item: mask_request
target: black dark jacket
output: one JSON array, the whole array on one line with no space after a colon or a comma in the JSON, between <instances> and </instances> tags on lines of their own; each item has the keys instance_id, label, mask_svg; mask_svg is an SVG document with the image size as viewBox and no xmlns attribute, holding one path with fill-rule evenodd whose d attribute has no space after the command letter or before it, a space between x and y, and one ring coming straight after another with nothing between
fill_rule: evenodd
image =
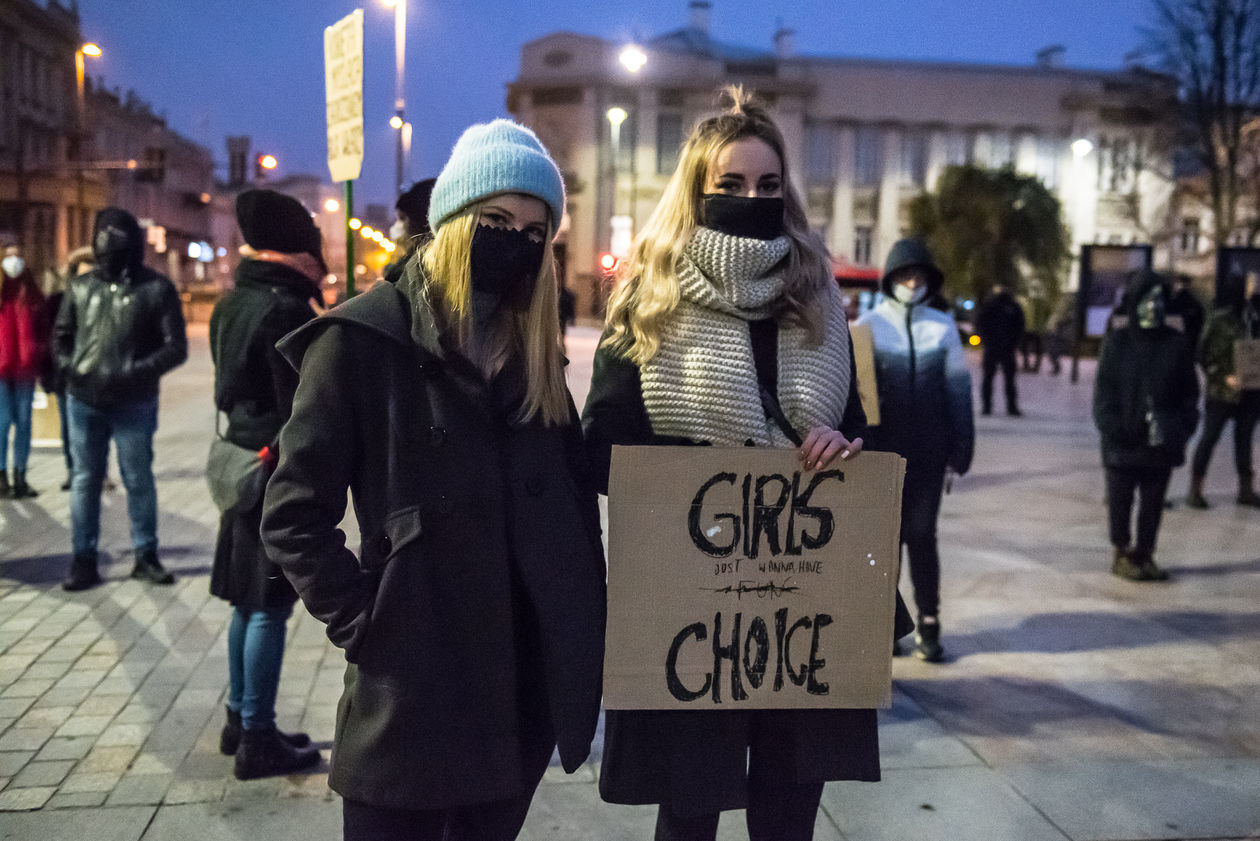
<instances>
[{"instance_id":1,"label":"black dark jacket","mask_svg":"<svg viewBox=\"0 0 1260 841\"><path fill-rule=\"evenodd\" d=\"M1152 271L1136 272L1127 284L1122 306L1126 316L1121 326L1113 326L1105 335L1096 375L1093 405L1095 423L1100 432L1103 464L1112 468L1173 467L1183 463L1185 447L1197 426L1199 390L1192 349L1182 333L1166 325L1148 329L1139 328L1136 311L1138 302L1155 285L1167 289L1163 278Z\"/></svg>"},{"instance_id":2,"label":"black dark jacket","mask_svg":"<svg viewBox=\"0 0 1260 841\"><path fill-rule=\"evenodd\" d=\"M507 421L492 387L468 361L444 349L430 309L410 305L403 289L414 286L410 277L398 285L381 284L305 326L281 343L280 349L301 371L292 416L280 435L280 463L268 486L261 528L267 549L349 661L338 714L329 785L345 797L389 808L442 808L520 796L532 783L527 766L545 761L557 742L564 767L571 772L587 757L599 710L605 606L604 568L595 493L585 470L577 417L562 428ZM339 528L349 487L363 542L356 557Z\"/></svg>"},{"instance_id":3,"label":"black dark jacket","mask_svg":"<svg viewBox=\"0 0 1260 841\"><path fill-rule=\"evenodd\" d=\"M1014 353L1025 331L1025 320L1022 308L1012 295L1005 290L991 296L982 304L976 322L977 331L981 338L983 350L987 353L1000 356Z\"/></svg>"},{"instance_id":4,"label":"black dark jacket","mask_svg":"<svg viewBox=\"0 0 1260 841\"><path fill-rule=\"evenodd\" d=\"M707 812L746 807L747 748L752 730L770 728L779 734L777 755L759 760L782 772L784 782L807 782L844 779L879 780L880 773L875 711L870 709L838 710L605 711L605 749L600 777L600 794L608 802L630 804L666 803L688 812ZM612 445L685 444L697 442L654 435L643 401L639 367L601 344L595 356L591 387L582 417L588 455L602 492L606 493ZM866 426L853 374L841 430L847 438L863 436ZM905 632L909 617L902 606L898 631Z\"/></svg>"},{"instance_id":5,"label":"black dark jacket","mask_svg":"<svg viewBox=\"0 0 1260 841\"><path fill-rule=\"evenodd\" d=\"M309 302L318 297L318 287L302 274L281 264L245 258L235 272L235 287L217 302L210 320L210 346L215 369L215 405L229 417L226 427L220 430L231 442L255 450L275 443L284 422L288 419L299 376L274 347L280 339L316 316ZM210 593L248 610L273 609L293 604L297 595L278 567L267 558L259 533L262 501L254 509L230 512L221 516L211 575Z\"/></svg>"},{"instance_id":6,"label":"black dark jacket","mask_svg":"<svg viewBox=\"0 0 1260 841\"><path fill-rule=\"evenodd\" d=\"M168 278L142 266L144 242L140 229L126 212L109 209L98 214L97 232L112 213L123 218L128 251L126 264L115 273L99 262L90 272L70 280L57 317L54 333L55 354L69 394L94 407L105 408L157 398L160 377L187 359L185 325L178 293Z\"/></svg>"}]
</instances>

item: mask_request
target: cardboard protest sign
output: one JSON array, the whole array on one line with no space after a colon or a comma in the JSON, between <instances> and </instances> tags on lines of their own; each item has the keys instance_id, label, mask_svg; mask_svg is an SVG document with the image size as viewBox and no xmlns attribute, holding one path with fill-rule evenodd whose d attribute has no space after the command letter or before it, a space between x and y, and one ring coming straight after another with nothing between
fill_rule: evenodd
<instances>
[{"instance_id":1,"label":"cardboard protest sign","mask_svg":"<svg viewBox=\"0 0 1260 841\"><path fill-rule=\"evenodd\" d=\"M794 449L679 447L613 447L609 494L609 567L604 702L608 709L867 708L889 706L895 591L898 573L900 510L904 460L893 454L868 452L818 471L803 471Z\"/></svg>"},{"instance_id":2,"label":"cardboard protest sign","mask_svg":"<svg viewBox=\"0 0 1260 841\"><path fill-rule=\"evenodd\" d=\"M1260 389L1260 339L1244 339L1235 341L1234 356L1235 373L1239 377L1241 389Z\"/></svg>"}]
</instances>

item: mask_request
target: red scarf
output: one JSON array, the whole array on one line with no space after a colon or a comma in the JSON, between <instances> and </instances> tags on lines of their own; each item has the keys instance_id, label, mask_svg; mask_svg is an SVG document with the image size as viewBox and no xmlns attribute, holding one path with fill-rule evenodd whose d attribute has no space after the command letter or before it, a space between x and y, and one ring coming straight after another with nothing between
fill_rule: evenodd
<instances>
[{"instance_id":1,"label":"red scarf","mask_svg":"<svg viewBox=\"0 0 1260 841\"><path fill-rule=\"evenodd\" d=\"M325 274L318 261L313 255L304 252L294 253L286 253L268 250L258 251L248 245L242 245L239 250L243 257L260 261L278 263L296 271L318 285L324 278Z\"/></svg>"}]
</instances>

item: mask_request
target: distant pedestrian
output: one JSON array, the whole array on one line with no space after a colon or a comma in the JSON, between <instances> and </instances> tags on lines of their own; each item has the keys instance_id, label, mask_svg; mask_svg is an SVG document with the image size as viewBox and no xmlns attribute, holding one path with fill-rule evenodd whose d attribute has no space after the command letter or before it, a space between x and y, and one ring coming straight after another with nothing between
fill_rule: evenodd
<instances>
[{"instance_id":1,"label":"distant pedestrian","mask_svg":"<svg viewBox=\"0 0 1260 841\"><path fill-rule=\"evenodd\" d=\"M398 197L396 204L396 219L389 232L390 239L397 247L396 252L384 270L384 280L394 284L402 278L406 262L431 235L427 216L431 195L436 179L428 178L417 182Z\"/></svg>"},{"instance_id":2,"label":"distant pedestrian","mask_svg":"<svg viewBox=\"0 0 1260 841\"><path fill-rule=\"evenodd\" d=\"M1075 298L1073 294L1062 294L1052 309L1047 320L1043 342L1046 354L1049 359L1051 376L1057 376L1062 370L1061 357L1071 352L1074 332L1074 310Z\"/></svg>"},{"instance_id":3,"label":"distant pedestrian","mask_svg":"<svg viewBox=\"0 0 1260 841\"><path fill-rule=\"evenodd\" d=\"M1120 318L1114 318L1104 339L1096 376L1093 404L1094 421L1100 432L1109 516L1109 535L1113 550L1112 574L1134 581L1164 581L1169 575L1153 561L1171 468L1184 463L1185 447L1197 424L1199 388L1192 352L1183 334L1165 324L1169 293L1168 280L1153 271L1136 271L1126 283ZM1135 490L1138 497L1136 541L1132 539L1131 521Z\"/></svg>"},{"instance_id":4,"label":"distant pedestrian","mask_svg":"<svg viewBox=\"0 0 1260 841\"><path fill-rule=\"evenodd\" d=\"M218 301L210 318L210 347L215 370L214 399L216 410L228 416L224 438L245 449L277 453L279 432L290 414L298 376L274 347L277 341L316 316L311 302L321 302L321 282L326 273L320 232L300 202L282 193L259 189L242 192L236 199L237 220L247 247L234 275L234 288ZM279 684L287 623L297 596L292 586L266 554L260 536L262 498L247 508L222 513L210 581L210 593L231 603L233 610L228 637L229 689L226 724L221 733L220 752L235 756L234 774L239 780L288 773L319 764L320 755L303 733L285 734L275 727L275 702Z\"/></svg>"},{"instance_id":5,"label":"distant pedestrian","mask_svg":"<svg viewBox=\"0 0 1260 841\"><path fill-rule=\"evenodd\" d=\"M110 207L97 214L93 231L94 269L71 280L57 318L54 337L59 369L65 374L73 469L71 500L73 559L69 574L62 585L65 590L83 590L100 582L97 566L101 491L111 437L115 443L127 498L135 563L130 576L157 584L172 584L175 578L158 562L157 493L152 470L153 438L158 423L159 377L187 360L187 345L179 295L169 279L143 266L145 237L135 217L123 209Z\"/></svg>"},{"instance_id":6,"label":"distant pedestrian","mask_svg":"<svg viewBox=\"0 0 1260 841\"><path fill-rule=\"evenodd\" d=\"M925 243L913 238L896 242L888 256L880 290L885 294L880 304L860 318L858 324L870 326L874 345L880 424L870 428L870 449L899 453L907 461L902 500L901 542L905 545L918 615L915 656L930 662L940 662L944 657L939 616L940 562L937 543L937 521L947 474L963 475L969 470L974 448L974 427L970 376L955 319L926 303L938 294L944 279Z\"/></svg>"},{"instance_id":7,"label":"distant pedestrian","mask_svg":"<svg viewBox=\"0 0 1260 841\"><path fill-rule=\"evenodd\" d=\"M44 298L16 245L8 245L4 249L0 265L0 498L23 499L39 495L28 483L26 477L31 445L34 389L48 351L48 336ZM11 483L8 474L9 429L13 430L13 475Z\"/></svg>"},{"instance_id":8,"label":"distant pedestrian","mask_svg":"<svg viewBox=\"0 0 1260 841\"><path fill-rule=\"evenodd\" d=\"M1202 434L1193 454L1191 482L1187 503L1190 508L1204 509L1210 507L1202 492L1212 454L1227 421L1233 421L1235 467L1238 478L1237 504L1260 508L1260 496L1255 492L1252 453L1254 432L1260 417L1260 388L1242 388L1235 366L1235 343L1240 339L1260 339L1260 291L1257 287L1257 276L1253 273L1245 277L1233 273L1222 281L1217 307L1207 325L1199 350L1199 359L1207 378L1204 423Z\"/></svg>"},{"instance_id":9,"label":"distant pedestrian","mask_svg":"<svg viewBox=\"0 0 1260 841\"><path fill-rule=\"evenodd\" d=\"M1007 415L1020 416L1016 383L1016 353L1025 329L1024 313L1007 286L999 283L994 286L990 295L981 307L977 319L977 330L982 342L982 372L981 392L982 414L990 415L992 411L993 378L1000 367L1003 376Z\"/></svg>"},{"instance_id":10,"label":"distant pedestrian","mask_svg":"<svg viewBox=\"0 0 1260 841\"><path fill-rule=\"evenodd\" d=\"M1191 348L1199 347L1205 323L1205 308L1194 292L1192 278L1185 274L1177 274L1173 281L1173 289L1169 303L1169 314L1180 318L1184 334Z\"/></svg>"},{"instance_id":11,"label":"distant pedestrian","mask_svg":"<svg viewBox=\"0 0 1260 841\"><path fill-rule=\"evenodd\" d=\"M516 838L554 748L569 773L587 758L598 720L605 606L604 566L596 495L584 463L577 415L566 387L558 326L553 237L565 209L562 174L533 132L506 119L470 127L460 138L433 189L429 218L433 235L396 284L383 283L296 331L279 348L301 372L292 415L280 436L279 463L267 490L261 531L268 550L348 661L328 784L342 796L345 839L495 840ZM349 489L363 542L356 557L339 528Z\"/></svg>"}]
</instances>

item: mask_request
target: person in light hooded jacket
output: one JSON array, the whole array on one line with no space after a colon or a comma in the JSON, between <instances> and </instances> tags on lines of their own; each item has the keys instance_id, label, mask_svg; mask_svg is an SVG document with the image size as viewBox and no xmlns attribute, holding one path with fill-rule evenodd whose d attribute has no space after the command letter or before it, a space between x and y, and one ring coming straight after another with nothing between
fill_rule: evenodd
<instances>
[{"instance_id":1,"label":"person in light hooded jacket","mask_svg":"<svg viewBox=\"0 0 1260 841\"><path fill-rule=\"evenodd\" d=\"M905 238L894 245L888 256L881 286L885 298L858 320L870 328L875 352L876 378L881 424L871 427L870 449L895 452L907 460L903 490L901 540L906 548L918 614L915 656L934 663L944 658L940 641L939 600L940 563L937 543L936 524L947 474L965 475L972 461L974 438L970 377L954 318L926 304L942 287L943 276L923 241Z\"/></svg>"}]
</instances>

